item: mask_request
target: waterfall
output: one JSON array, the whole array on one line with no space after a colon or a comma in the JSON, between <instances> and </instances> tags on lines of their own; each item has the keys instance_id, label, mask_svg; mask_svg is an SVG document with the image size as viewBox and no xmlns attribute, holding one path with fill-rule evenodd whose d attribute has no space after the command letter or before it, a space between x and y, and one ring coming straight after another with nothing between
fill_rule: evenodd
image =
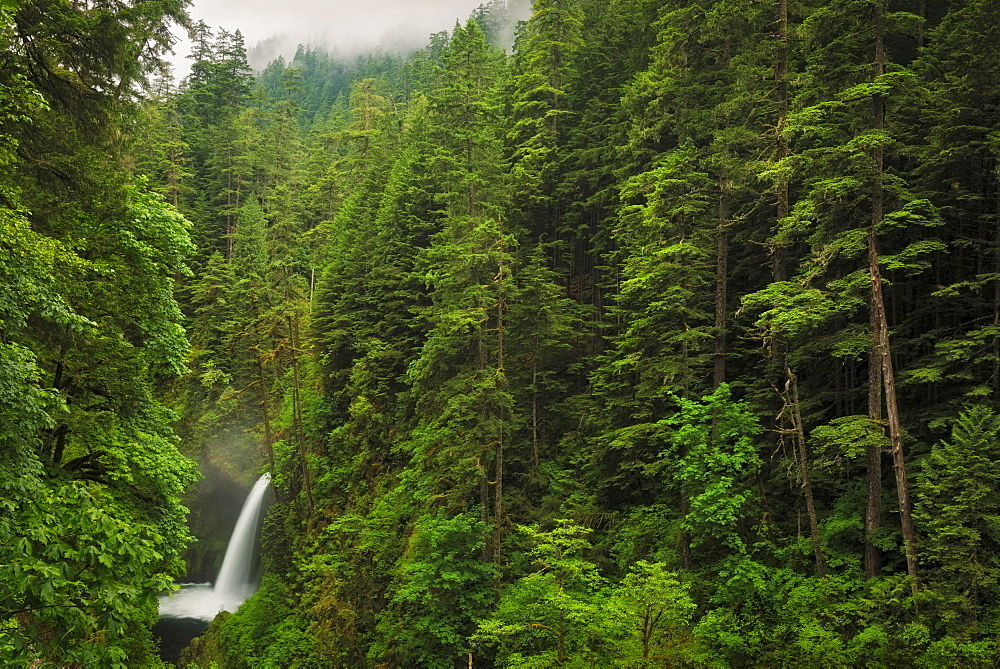
<instances>
[{"instance_id":1,"label":"waterfall","mask_svg":"<svg viewBox=\"0 0 1000 669\"><path fill-rule=\"evenodd\" d=\"M161 618L191 618L209 620L222 610L233 611L254 592L256 585L253 578L256 564L256 551L257 537L265 504L265 498L270 482L270 475L265 473L256 482L245 500L235 527L230 537L225 556L214 587L209 584L191 584L183 586L181 591L172 596L160 596L159 607Z\"/></svg>"},{"instance_id":2,"label":"waterfall","mask_svg":"<svg viewBox=\"0 0 1000 669\"><path fill-rule=\"evenodd\" d=\"M233 603L233 609L226 606L226 610L232 610L252 594L254 587L253 576L256 541L265 497L270 480L269 474L264 473L254 485L246 499L235 527L229 541L223 563L214 587L214 592L219 601L228 604Z\"/></svg>"}]
</instances>

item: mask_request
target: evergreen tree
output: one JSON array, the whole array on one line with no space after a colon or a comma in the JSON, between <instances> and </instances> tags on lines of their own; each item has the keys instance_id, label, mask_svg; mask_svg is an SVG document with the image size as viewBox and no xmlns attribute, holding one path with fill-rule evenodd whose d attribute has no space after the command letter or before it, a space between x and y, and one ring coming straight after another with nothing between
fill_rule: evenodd
<instances>
[{"instance_id":1,"label":"evergreen tree","mask_svg":"<svg viewBox=\"0 0 1000 669\"><path fill-rule=\"evenodd\" d=\"M556 191L558 184L567 115L572 113L568 107L574 56L581 43L582 17L577 3L570 0L548 0L535 3L532 16L526 25L517 46L515 89L511 110L513 125L509 132L512 149L513 220L549 244L565 243L561 220L562 210Z\"/></svg>"},{"instance_id":2,"label":"evergreen tree","mask_svg":"<svg viewBox=\"0 0 1000 669\"><path fill-rule=\"evenodd\" d=\"M476 495L484 511L493 507L487 475L494 468L494 503L501 505L502 449L509 427L511 404L504 369L504 316L511 269L511 238L502 230L502 203L499 144L495 134L495 60L477 23L457 26L444 57L443 85L432 100L431 140L436 144L432 161L441 189L437 196L443 210L442 229L433 236L417 267L426 277L432 305L425 312L429 332L418 357L410 366L408 376L416 395L418 418L413 446L419 469L439 482L419 495L439 495L460 509ZM441 450L445 445L458 451Z\"/></svg>"},{"instance_id":3,"label":"evergreen tree","mask_svg":"<svg viewBox=\"0 0 1000 669\"><path fill-rule=\"evenodd\" d=\"M951 440L939 442L922 462L917 478L916 515L923 527L925 564L931 571L929 587L933 590L930 600L933 611L951 633L975 638L995 625L992 603L996 600L997 579L1000 566L997 541L997 485L1000 456L997 450L1000 421L991 409L983 405L975 405L959 415L952 429Z\"/></svg>"},{"instance_id":4,"label":"evergreen tree","mask_svg":"<svg viewBox=\"0 0 1000 669\"><path fill-rule=\"evenodd\" d=\"M270 574L249 606L216 626L228 662L269 665L474 664L649 666L656 664L989 666L996 663L992 476L998 349L995 102L997 10L986 0L785 2L572 0L537 1L509 59L495 47L518 3L494 0L411 56L367 54L347 62L307 46L267 67L248 98L236 35L198 27L195 72L176 99L149 106L148 148L137 164L196 221L199 272L187 285L192 374L173 389L193 449L252 433L271 456L278 496L264 541ZM56 236L60 200L40 196L11 147L42 146L23 131L6 142L18 182L4 193L13 266L0 281L29 289L9 306L11 397L52 451L62 397L44 386L54 346L27 346L21 338L37 294L69 330L90 317L64 273L23 278L56 257L72 266L71 235ZM97 152L62 162L84 176L102 159ZM5 71L5 94L20 102L30 98ZM63 157L87 142L60 136ZM882 461L892 452L896 485ZM912 484L914 524L905 519Z\"/></svg>"}]
</instances>

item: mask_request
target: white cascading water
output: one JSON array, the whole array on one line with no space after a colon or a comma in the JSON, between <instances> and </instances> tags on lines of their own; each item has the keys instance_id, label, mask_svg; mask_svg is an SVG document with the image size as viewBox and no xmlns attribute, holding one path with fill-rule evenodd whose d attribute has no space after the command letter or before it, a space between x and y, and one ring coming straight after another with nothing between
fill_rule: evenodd
<instances>
[{"instance_id":1,"label":"white cascading water","mask_svg":"<svg viewBox=\"0 0 1000 669\"><path fill-rule=\"evenodd\" d=\"M169 618L190 618L210 620L221 610L233 611L254 592L256 586L253 579L256 563L256 540L270 478L266 472L256 482L245 500L238 520L230 538L222 565L214 587L207 584L192 584L183 586L181 591L172 596L161 596L159 600L160 617Z\"/></svg>"},{"instance_id":2,"label":"white cascading water","mask_svg":"<svg viewBox=\"0 0 1000 669\"><path fill-rule=\"evenodd\" d=\"M270 480L269 474L265 474L260 477L251 490L244 504L236 525L230 538L222 565L214 587L214 592L221 602L228 604L233 603L235 608L253 593L254 585L252 579L255 563L255 545L264 500ZM235 610L226 606L226 610Z\"/></svg>"}]
</instances>

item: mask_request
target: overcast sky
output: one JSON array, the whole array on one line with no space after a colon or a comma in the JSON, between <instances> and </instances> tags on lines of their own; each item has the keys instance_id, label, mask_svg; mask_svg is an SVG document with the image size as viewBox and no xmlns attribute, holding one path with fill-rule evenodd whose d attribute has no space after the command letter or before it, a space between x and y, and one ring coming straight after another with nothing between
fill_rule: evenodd
<instances>
[{"instance_id":1,"label":"overcast sky","mask_svg":"<svg viewBox=\"0 0 1000 669\"><path fill-rule=\"evenodd\" d=\"M466 20L473 10L487 0L195 0L189 10L194 21L203 20L212 28L222 27L230 31L241 30L248 50L267 40L273 45L280 45L279 52L288 57L299 43L315 45L319 44L349 52L384 44L390 46L404 39L422 46L431 32L453 28L456 19ZM184 35L178 34L179 40L174 49L175 75L179 78L185 75L190 44Z\"/></svg>"}]
</instances>

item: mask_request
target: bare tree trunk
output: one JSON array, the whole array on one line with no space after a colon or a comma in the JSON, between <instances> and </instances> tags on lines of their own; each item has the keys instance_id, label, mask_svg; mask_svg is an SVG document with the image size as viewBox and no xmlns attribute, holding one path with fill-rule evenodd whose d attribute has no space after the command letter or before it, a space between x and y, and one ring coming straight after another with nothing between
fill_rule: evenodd
<instances>
[{"instance_id":1,"label":"bare tree trunk","mask_svg":"<svg viewBox=\"0 0 1000 669\"><path fill-rule=\"evenodd\" d=\"M479 496L480 494L480 520L485 525L489 525L490 503L489 497L490 485L489 478L486 474L486 467L487 463L480 461ZM480 558L484 563L492 560L492 541L488 542L484 542L480 552Z\"/></svg>"},{"instance_id":2,"label":"bare tree trunk","mask_svg":"<svg viewBox=\"0 0 1000 669\"><path fill-rule=\"evenodd\" d=\"M532 414L531 419L532 441L532 449L535 472L537 473L540 467L538 413L537 410L538 403L537 380L538 376L537 367L537 356L533 361L532 386Z\"/></svg>"},{"instance_id":3,"label":"bare tree trunk","mask_svg":"<svg viewBox=\"0 0 1000 669\"><path fill-rule=\"evenodd\" d=\"M883 219L883 190L884 153L881 145L877 144L873 151L874 163L874 180L872 202L872 219L867 238L868 255L871 286L871 305L876 331L876 345L880 357L888 423L907 566L911 590L915 594L919 589L917 549L906 470L888 330L876 242L876 232ZM875 30L876 38L875 57L875 77L880 77L884 72L885 57L884 48L884 8L882 0L876 3ZM884 130L885 102L884 96L876 95L874 99L874 126L877 131Z\"/></svg>"},{"instance_id":4,"label":"bare tree trunk","mask_svg":"<svg viewBox=\"0 0 1000 669\"><path fill-rule=\"evenodd\" d=\"M881 447L877 444L868 444L867 449L867 495L865 517L865 546L864 567L866 579L876 578L881 568L881 550L871 541L880 526L882 484L881 477ZM868 404L868 415L873 425L878 425L881 421L882 392L881 363L877 350L873 348L869 357ZM871 317L870 329L874 338L877 329L873 310Z\"/></svg>"},{"instance_id":5,"label":"bare tree trunk","mask_svg":"<svg viewBox=\"0 0 1000 669\"><path fill-rule=\"evenodd\" d=\"M226 207L226 254L225 258L228 264L232 262L234 246L235 228L236 221L234 216L233 207L232 168L232 148L230 144L227 151L226 196L227 200Z\"/></svg>"},{"instance_id":6,"label":"bare tree trunk","mask_svg":"<svg viewBox=\"0 0 1000 669\"><path fill-rule=\"evenodd\" d=\"M826 578L826 566L822 551L821 540L818 528L818 520L808 472L808 460L798 389L797 380L790 368L786 365L787 382L786 397L792 412L792 418L799 455L801 486L806 503L811 536L816 564L818 578Z\"/></svg>"},{"instance_id":7,"label":"bare tree trunk","mask_svg":"<svg viewBox=\"0 0 1000 669\"><path fill-rule=\"evenodd\" d=\"M1000 276L1000 189L995 193L994 218L994 229L993 271L996 276ZM991 381L995 392L1000 392L1000 337L993 337L993 372ZM994 286L993 305L994 325L1000 325L1000 280L994 280Z\"/></svg>"},{"instance_id":8,"label":"bare tree trunk","mask_svg":"<svg viewBox=\"0 0 1000 669\"><path fill-rule=\"evenodd\" d=\"M730 188L728 168L725 163L729 156L728 149L723 148L720 153L722 164L719 169L718 182L717 226L716 241L717 252L716 261L715 310L715 336L713 356L713 388L717 388L726 381L726 336L728 293L728 261L730 210L729 196ZM722 57L727 74L731 69L731 46L728 37L724 40ZM723 128L728 128L730 124L728 113L720 120Z\"/></svg>"},{"instance_id":9,"label":"bare tree trunk","mask_svg":"<svg viewBox=\"0 0 1000 669\"><path fill-rule=\"evenodd\" d=\"M681 564L683 569L688 570L692 568L691 548L692 538L690 532L686 529L682 529L680 536ZM686 519L690 511L690 499L683 483L680 484L680 511L682 519ZM685 378L683 383L683 387L687 387L690 381L689 376L689 366L688 345L686 339L682 344L681 348L684 372ZM682 317L682 329L686 332L687 328L686 317ZM679 455L683 458L687 452L683 452Z\"/></svg>"},{"instance_id":10,"label":"bare tree trunk","mask_svg":"<svg viewBox=\"0 0 1000 669\"><path fill-rule=\"evenodd\" d=\"M179 199L180 179L178 175L180 168L181 157L178 152L175 143L177 139L174 134L176 128L171 120L170 124L168 127L168 139L169 143L168 154L169 166L167 174L167 183L170 201L176 209L179 205Z\"/></svg>"},{"instance_id":11,"label":"bare tree trunk","mask_svg":"<svg viewBox=\"0 0 1000 669\"><path fill-rule=\"evenodd\" d=\"M777 118L776 123L776 139L777 145L776 156L779 161L786 159L790 154L789 140L786 134L789 110L788 69L788 45L789 41L788 26L788 0L779 0L777 24L778 33L777 38L778 47L774 65L774 73L776 85ZM789 185L783 178L777 187L777 230L779 234L782 221L790 215L790 200ZM782 241L774 243L773 274L775 282L785 281L786 277L786 244Z\"/></svg>"},{"instance_id":12,"label":"bare tree trunk","mask_svg":"<svg viewBox=\"0 0 1000 669\"><path fill-rule=\"evenodd\" d=\"M504 423L505 415L501 415L496 450L494 496L493 560L496 565L500 566L503 519L504 435ZM500 391L505 386L504 337L504 312L506 308L503 255L504 247L501 225L500 230L498 272L497 277L498 285L497 322L497 390ZM501 408L501 413L506 414L505 409Z\"/></svg>"},{"instance_id":13,"label":"bare tree trunk","mask_svg":"<svg viewBox=\"0 0 1000 669\"><path fill-rule=\"evenodd\" d=\"M67 424L61 423L55 428L47 431L51 436L51 443L46 449L47 453L56 465L60 465L62 461L64 454L66 438L70 428ZM53 374L52 388L57 391L62 390L65 370L65 347L60 345L57 360Z\"/></svg>"},{"instance_id":14,"label":"bare tree trunk","mask_svg":"<svg viewBox=\"0 0 1000 669\"><path fill-rule=\"evenodd\" d=\"M923 24L922 22L918 30L917 39L917 45L918 49L922 49L924 45L925 33L926 31L924 22ZM918 14L922 19L926 20L926 0L920 0L918 7Z\"/></svg>"},{"instance_id":15,"label":"bare tree trunk","mask_svg":"<svg viewBox=\"0 0 1000 669\"><path fill-rule=\"evenodd\" d=\"M314 512L314 504L311 487L311 476L309 470L301 407L299 363L299 352L297 327L290 314L287 319L292 350L293 384L293 417L299 449L299 455L303 481L303 489L306 494L308 509L308 516L311 522Z\"/></svg>"},{"instance_id":16,"label":"bare tree trunk","mask_svg":"<svg viewBox=\"0 0 1000 669\"><path fill-rule=\"evenodd\" d=\"M682 529L680 537L681 567L685 570L689 570L692 568L691 547L691 535L686 529ZM690 499L686 490L681 489L680 496L680 512L683 519L690 513Z\"/></svg>"},{"instance_id":17,"label":"bare tree trunk","mask_svg":"<svg viewBox=\"0 0 1000 669\"><path fill-rule=\"evenodd\" d=\"M872 305L875 311L877 324L876 344L879 351L892 454L908 572L911 579L911 589L915 594L919 589L917 558L916 537L913 523L905 460L903 449L900 422L895 390L894 377L882 291L874 233L870 231L868 236L869 258L872 288Z\"/></svg>"},{"instance_id":18,"label":"bare tree trunk","mask_svg":"<svg viewBox=\"0 0 1000 669\"><path fill-rule=\"evenodd\" d=\"M67 436L69 432L69 426L62 424L55 431L55 443L54 441L52 460L55 465L61 465L64 455Z\"/></svg>"}]
</instances>

